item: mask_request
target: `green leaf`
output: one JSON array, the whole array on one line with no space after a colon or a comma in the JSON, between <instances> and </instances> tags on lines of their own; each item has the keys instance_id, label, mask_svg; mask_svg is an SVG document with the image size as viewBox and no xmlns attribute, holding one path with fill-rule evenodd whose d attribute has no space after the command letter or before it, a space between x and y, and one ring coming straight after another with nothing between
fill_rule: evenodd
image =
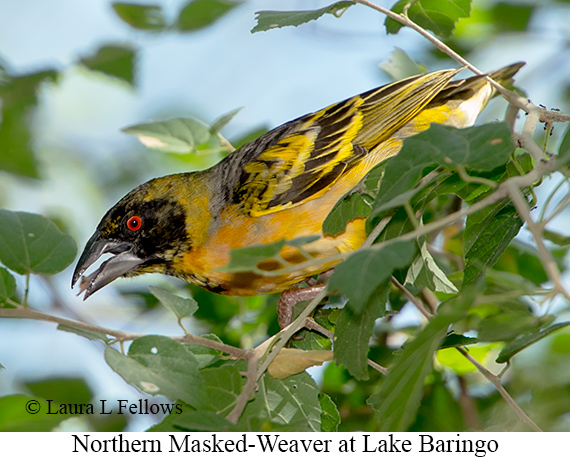
<instances>
[{"instance_id":1,"label":"green leaf","mask_svg":"<svg viewBox=\"0 0 570 457\"><path fill-rule=\"evenodd\" d=\"M503 303L520 303L515 298L522 297L526 295L534 295L540 292L540 288L532 281L527 278L519 272L515 272L501 271L496 263L492 269L488 270L486 277L487 289L487 293L495 295L493 300L494 304L499 305ZM529 269L531 274L535 266L531 264ZM547 277L543 272L539 278ZM527 305L522 305L523 308L528 309ZM504 299L501 301L501 295L504 295ZM540 267L536 267L542 269L542 263ZM515 239L512 243L516 243Z\"/></svg>"},{"instance_id":2,"label":"green leaf","mask_svg":"<svg viewBox=\"0 0 570 457\"><path fill-rule=\"evenodd\" d=\"M241 107L233 110L214 121L210 128L210 133L215 133L223 129L235 116L242 109Z\"/></svg>"},{"instance_id":3,"label":"green leaf","mask_svg":"<svg viewBox=\"0 0 570 457\"><path fill-rule=\"evenodd\" d=\"M353 254L346 260L337 266L329 281L330 290L337 290L350 300L347 304L354 313L362 313L363 308L369 301L380 285L389 279L394 269L405 267L411 263L415 250L414 242L395 242L379 249L374 247L370 249L360 250Z\"/></svg>"},{"instance_id":4,"label":"green leaf","mask_svg":"<svg viewBox=\"0 0 570 457\"><path fill-rule=\"evenodd\" d=\"M254 400L247 405L239 422L240 429L250 431L275 431L316 432L321 430L321 408L318 396L319 389L312 377L305 372L281 380L275 379L266 374L258 381L258 388Z\"/></svg>"},{"instance_id":5,"label":"green leaf","mask_svg":"<svg viewBox=\"0 0 570 457\"><path fill-rule=\"evenodd\" d=\"M328 395L321 393L319 395L319 400L322 412L321 415L321 432L334 432L338 431L338 426L340 422L340 415L337 409L335 404Z\"/></svg>"},{"instance_id":6,"label":"green leaf","mask_svg":"<svg viewBox=\"0 0 570 457\"><path fill-rule=\"evenodd\" d=\"M356 218L366 218L371 213L373 197L364 192L356 191L346 196L338 201L328 215L323 223L322 229L324 234L336 236L345 230L348 222Z\"/></svg>"},{"instance_id":7,"label":"green leaf","mask_svg":"<svg viewBox=\"0 0 570 457\"><path fill-rule=\"evenodd\" d=\"M115 371L128 382L147 394L154 395L163 395L173 400L179 399L192 406L199 409L211 409L204 380L199 370L200 364L196 357L186 346L166 337L150 335L142 337L133 341L130 347L128 357L112 348L107 348L105 352L105 359L110 366Z\"/></svg>"},{"instance_id":8,"label":"green leaf","mask_svg":"<svg viewBox=\"0 0 570 457\"><path fill-rule=\"evenodd\" d=\"M58 330L76 334L94 341L102 341L108 343L111 341L109 337L108 338L106 334L90 330L82 329L62 324L59 324L57 327Z\"/></svg>"},{"instance_id":9,"label":"green leaf","mask_svg":"<svg viewBox=\"0 0 570 457\"><path fill-rule=\"evenodd\" d=\"M463 17L469 17L471 10L471 0L400 0L392 7L392 11L396 13L402 13L407 5L411 5L407 11L407 15L411 20L419 25L423 28L432 31L439 36L448 37L453 33L456 24L459 19ZM404 26L393 19L387 17L385 21L386 30L388 34L395 34Z\"/></svg>"},{"instance_id":10,"label":"green leaf","mask_svg":"<svg viewBox=\"0 0 570 457\"><path fill-rule=\"evenodd\" d=\"M467 217L464 235L464 255L466 263L464 271L463 287L474 282L485 272L485 268L493 265L519 231L523 224L513 205L505 200L494 205L485 208Z\"/></svg>"},{"instance_id":11,"label":"green leaf","mask_svg":"<svg viewBox=\"0 0 570 457\"><path fill-rule=\"evenodd\" d=\"M8 268L20 274L32 273L49 275L62 271L73 261L77 252L75 241L68 235L63 233L53 222L41 215L22 212L13 212L6 210L0 210L0 261Z\"/></svg>"},{"instance_id":12,"label":"green leaf","mask_svg":"<svg viewBox=\"0 0 570 457\"><path fill-rule=\"evenodd\" d=\"M54 71L49 70L16 77L10 77L3 73L0 84L0 169L19 175L36 178L40 177L37 164L32 146L32 136L29 123L30 117L37 102L37 93L42 83L49 81L54 82L58 74Z\"/></svg>"},{"instance_id":13,"label":"green leaf","mask_svg":"<svg viewBox=\"0 0 570 457\"><path fill-rule=\"evenodd\" d=\"M184 32L199 30L210 25L241 4L241 2L236 2L225 0L192 0L182 10L179 15L177 22L177 29Z\"/></svg>"},{"instance_id":14,"label":"green leaf","mask_svg":"<svg viewBox=\"0 0 570 457\"><path fill-rule=\"evenodd\" d=\"M173 153L185 154L195 152L198 145L206 143L210 137L210 129L202 123L192 119L180 118L169 119L171 120L139 124L122 129L122 132L136 136L144 145L150 148Z\"/></svg>"},{"instance_id":15,"label":"green leaf","mask_svg":"<svg viewBox=\"0 0 570 457\"><path fill-rule=\"evenodd\" d=\"M416 419L408 431L412 432L421 433L427 430L431 432L464 432L467 427L464 425L464 416L463 411L459 402L449 386L449 380L437 371L432 371L427 380L424 396L421 402Z\"/></svg>"},{"instance_id":16,"label":"green leaf","mask_svg":"<svg viewBox=\"0 0 570 457\"><path fill-rule=\"evenodd\" d=\"M340 1L330 5L316 10L300 11L258 11L255 18L258 24L250 31L253 33L289 26L298 26L302 24L319 18L325 14L331 14L337 17L341 16L347 8L355 4L353 1Z\"/></svg>"},{"instance_id":17,"label":"green leaf","mask_svg":"<svg viewBox=\"0 0 570 457\"><path fill-rule=\"evenodd\" d=\"M256 269L257 265L265 260L277 258L282 248L286 245L286 240L284 239L270 244L258 245L236 249L232 249L230 253L230 262L226 265L217 270L219 271L230 272L252 271Z\"/></svg>"},{"instance_id":18,"label":"green leaf","mask_svg":"<svg viewBox=\"0 0 570 457\"><path fill-rule=\"evenodd\" d=\"M570 245L570 236L566 236L556 232L550 230L545 228L543 231L543 235L545 239L557 245L562 247L566 247Z\"/></svg>"},{"instance_id":19,"label":"green leaf","mask_svg":"<svg viewBox=\"0 0 570 457\"><path fill-rule=\"evenodd\" d=\"M330 339L316 332L304 329L297 333L300 338L290 341L290 346L308 351L317 350L332 350L332 345ZM332 325L332 321L336 322L336 319L332 316L339 313L340 310L332 308L326 308L319 307L313 315L313 319L320 325L332 332L334 331L334 325ZM293 313L295 319L304 308L307 302L301 302L293 308ZM330 307L335 305L329 301Z\"/></svg>"},{"instance_id":20,"label":"green leaf","mask_svg":"<svg viewBox=\"0 0 570 457\"><path fill-rule=\"evenodd\" d=\"M492 7L490 11L493 21L503 34L509 31L516 31L521 32L526 30L532 15L535 9L535 5L511 4L503 2L499 2Z\"/></svg>"},{"instance_id":21,"label":"green leaf","mask_svg":"<svg viewBox=\"0 0 570 457\"><path fill-rule=\"evenodd\" d=\"M288 246L296 247L297 248L301 248L305 245L315 241L320 238L318 235L307 235L309 236L304 236L295 238L290 240L286 240L285 244Z\"/></svg>"},{"instance_id":22,"label":"green leaf","mask_svg":"<svg viewBox=\"0 0 570 457\"><path fill-rule=\"evenodd\" d=\"M409 217L405 208L400 206L391 217L389 222L375 242L378 243L394 239L414 230L414 226ZM373 218L369 217L367 220L367 229L369 233L373 229L373 225L368 226L369 222ZM378 220L374 219L374 222L379 222Z\"/></svg>"},{"instance_id":23,"label":"green leaf","mask_svg":"<svg viewBox=\"0 0 570 457\"><path fill-rule=\"evenodd\" d=\"M489 272L494 274L494 271L500 271L510 273L512 280L516 281L512 288L521 290L521 295L535 293L537 288L532 289L525 280L530 281L537 286L542 284L549 279L540 260L536 247L526 244L514 239L500 256L497 261L493 266L493 271ZM550 239L547 234L545 229L543 233L545 239ZM503 277L499 280L505 284Z\"/></svg>"},{"instance_id":24,"label":"green leaf","mask_svg":"<svg viewBox=\"0 0 570 457\"><path fill-rule=\"evenodd\" d=\"M559 146L558 153L559 158L563 160L563 161L567 161L570 160L570 124L568 128L567 128L562 140Z\"/></svg>"},{"instance_id":25,"label":"green leaf","mask_svg":"<svg viewBox=\"0 0 570 457\"><path fill-rule=\"evenodd\" d=\"M134 71L135 51L131 46L107 45L99 48L97 52L92 56L81 58L80 63L92 71L100 72L110 76L115 77L133 85L134 77Z\"/></svg>"},{"instance_id":26,"label":"green leaf","mask_svg":"<svg viewBox=\"0 0 570 457\"><path fill-rule=\"evenodd\" d=\"M396 356L394 364L391 368L378 393L370 397L368 401L375 409L380 420L380 431L398 432L407 430L414 420L422 397L426 377L432 371L433 363L433 357L447 331L449 326L461 318L472 302L473 296L466 296L449 300L441 304L438 309L438 313L412 341L406 343L402 351Z\"/></svg>"},{"instance_id":27,"label":"green leaf","mask_svg":"<svg viewBox=\"0 0 570 457\"><path fill-rule=\"evenodd\" d=\"M395 208L409 201L418 190L414 188L423 174L424 169L434 164L433 156L437 154L437 145L423 139L424 132L419 134L405 139L402 148L398 154L390 159L386 166L384 175L380 182L380 186L374 204L374 208L371 213L372 218L389 209Z\"/></svg>"},{"instance_id":28,"label":"green leaf","mask_svg":"<svg viewBox=\"0 0 570 457\"><path fill-rule=\"evenodd\" d=\"M475 373L478 368L453 347L448 348L440 348L436 355L437 362L445 367L449 368L458 376L464 376L470 373ZM490 352L496 349L497 345L495 342L490 344L480 344L474 345L468 348L469 354L476 360L484 365Z\"/></svg>"},{"instance_id":29,"label":"green leaf","mask_svg":"<svg viewBox=\"0 0 570 457\"><path fill-rule=\"evenodd\" d=\"M355 313L348 305L343 308L336 323L334 346L335 362L344 366L356 379L365 380L369 378L367 366L367 362L369 347L369 342L374 330L375 321L386 314L386 304L390 290L390 282L386 281L378 287L361 313Z\"/></svg>"},{"instance_id":30,"label":"green leaf","mask_svg":"<svg viewBox=\"0 0 570 457\"><path fill-rule=\"evenodd\" d=\"M165 28L165 19L160 5L140 5L128 3L121 3L117 2L112 4L112 7L116 14L125 22L132 27L136 29L148 31L157 31Z\"/></svg>"},{"instance_id":31,"label":"green leaf","mask_svg":"<svg viewBox=\"0 0 570 457\"><path fill-rule=\"evenodd\" d=\"M479 326L478 341L509 341L519 337L522 334L535 331L544 324L544 321L527 312L502 312L502 313L489 316L483 319Z\"/></svg>"},{"instance_id":32,"label":"green leaf","mask_svg":"<svg viewBox=\"0 0 570 457\"><path fill-rule=\"evenodd\" d=\"M16 282L14 277L4 268L0 267L0 303L5 302L8 298L12 297L16 290Z\"/></svg>"},{"instance_id":33,"label":"green leaf","mask_svg":"<svg viewBox=\"0 0 570 457\"><path fill-rule=\"evenodd\" d=\"M168 309L175 314L179 321L183 318L192 316L198 310L198 303L192 298L187 298L181 297L166 290L153 286L149 286L150 292Z\"/></svg>"},{"instance_id":34,"label":"green leaf","mask_svg":"<svg viewBox=\"0 0 570 457\"><path fill-rule=\"evenodd\" d=\"M68 414L48 414L48 402L45 400L18 394L2 397L0 399L0 432L47 432L52 430L62 421L72 416ZM28 404L39 412L31 415L27 410ZM59 411L59 404L52 404L51 407L53 411Z\"/></svg>"},{"instance_id":35,"label":"green leaf","mask_svg":"<svg viewBox=\"0 0 570 457\"><path fill-rule=\"evenodd\" d=\"M217 350L198 344L186 343L186 347L194 354L200 365L200 368L204 368L218 360L220 358L221 352ZM200 337L221 343L223 342L217 335L213 334L204 334Z\"/></svg>"},{"instance_id":36,"label":"green leaf","mask_svg":"<svg viewBox=\"0 0 570 457\"><path fill-rule=\"evenodd\" d=\"M238 427L227 420L224 416L211 411L200 411L190 410L188 407L184 408L181 414L173 413L168 416L160 423L150 428L148 432L170 432L191 431L214 432L222 432L231 431L235 432L239 431Z\"/></svg>"},{"instance_id":37,"label":"green leaf","mask_svg":"<svg viewBox=\"0 0 570 457\"><path fill-rule=\"evenodd\" d=\"M515 355L522 350L547 336L552 333L560 329L570 325L570 322L561 322L544 329L522 336L512 341L505 345L499 354L496 359L496 363L506 363Z\"/></svg>"},{"instance_id":38,"label":"green leaf","mask_svg":"<svg viewBox=\"0 0 570 457\"><path fill-rule=\"evenodd\" d=\"M439 124L431 124L430 128L416 137L437 146L433 152L432 158L440 165L452 169L462 166L473 170L488 171L505 164L509 159L514 149L510 130L505 122L492 123L460 129Z\"/></svg>"},{"instance_id":39,"label":"green leaf","mask_svg":"<svg viewBox=\"0 0 570 457\"><path fill-rule=\"evenodd\" d=\"M41 379L37 381L29 381L24 383L25 387L33 396L51 400L60 404L85 404L90 403L93 397L93 393L84 379L76 377L71 377L67 378L55 378Z\"/></svg>"},{"instance_id":40,"label":"green leaf","mask_svg":"<svg viewBox=\"0 0 570 457\"><path fill-rule=\"evenodd\" d=\"M235 365L226 364L219 367L202 369L201 371L207 391L211 409L213 409L219 414L227 415L235 405L242 390L242 378L239 368Z\"/></svg>"},{"instance_id":41,"label":"green leaf","mask_svg":"<svg viewBox=\"0 0 570 457\"><path fill-rule=\"evenodd\" d=\"M409 77L425 73L427 67L419 65L412 60L405 51L397 47L392 53L389 61L384 61L379 65L380 69L395 81L397 81Z\"/></svg>"},{"instance_id":42,"label":"green leaf","mask_svg":"<svg viewBox=\"0 0 570 457\"><path fill-rule=\"evenodd\" d=\"M230 253L230 262L216 271L229 272L241 272L256 271L259 264L265 261L274 261L278 263L282 263L280 252L285 245L294 247L303 253L303 245L308 244L318 239L320 237L315 235L311 236L300 237L290 240L281 239L273 243L251 246L242 248L232 249Z\"/></svg>"},{"instance_id":43,"label":"green leaf","mask_svg":"<svg viewBox=\"0 0 570 457\"><path fill-rule=\"evenodd\" d=\"M410 267L406 276L405 285L410 284L415 290L419 292L425 287L434 292L441 292L449 294L457 293L458 291L454 284L448 279L446 275L439 267L430 253L427 248L427 244L425 240L420 249L420 254L416 258Z\"/></svg>"},{"instance_id":44,"label":"green leaf","mask_svg":"<svg viewBox=\"0 0 570 457\"><path fill-rule=\"evenodd\" d=\"M476 344L478 341L478 339L473 337L468 337L464 335L452 332L446 335L439 348L439 349L443 349L453 347L462 347L467 345Z\"/></svg>"},{"instance_id":45,"label":"green leaf","mask_svg":"<svg viewBox=\"0 0 570 457\"><path fill-rule=\"evenodd\" d=\"M175 409L159 423L146 430L149 432L169 432L192 431L216 432L231 431L235 432L239 431L236 425L231 423L221 414L211 411L202 410L198 411L180 401L175 404ZM178 444L181 444L182 440L178 440Z\"/></svg>"}]
</instances>

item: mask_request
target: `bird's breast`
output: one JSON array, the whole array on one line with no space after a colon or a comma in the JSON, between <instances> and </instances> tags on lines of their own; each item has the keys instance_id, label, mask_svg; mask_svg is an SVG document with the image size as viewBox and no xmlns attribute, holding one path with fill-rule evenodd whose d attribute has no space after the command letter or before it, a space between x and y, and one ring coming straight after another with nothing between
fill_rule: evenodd
<instances>
[{"instance_id":1,"label":"bird's breast","mask_svg":"<svg viewBox=\"0 0 570 457\"><path fill-rule=\"evenodd\" d=\"M338 186L321 197L296 207L258 217L253 217L243 213L236 207L228 206L220 214L214 227L201 245L195 245L176 261L173 266L176 275L215 292L230 295L253 295L280 292L310 276L329 270L340 261L339 254L357 249L365 239L364 219L355 219L348 224L346 230L337 236L325 236L322 232L322 224L336 202L341 197L357 183L351 183L345 186ZM308 236L317 236L316 240L303 246L301 251L295 247L286 245L280 252L280 256L283 261L268 261L260 263L257 267L271 273L261 275L249 272L239 273L218 271L230 261L232 249L273 243L283 239L289 240ZM278 275L278 269L287 268L287 273Z\"/></svg>"}]
</instances>

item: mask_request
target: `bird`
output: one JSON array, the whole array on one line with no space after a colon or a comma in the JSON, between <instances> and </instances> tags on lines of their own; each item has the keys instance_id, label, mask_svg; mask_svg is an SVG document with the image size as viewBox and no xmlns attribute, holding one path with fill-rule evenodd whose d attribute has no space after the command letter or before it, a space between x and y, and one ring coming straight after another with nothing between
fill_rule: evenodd
<instances>
[{"instance_id":1,"label":"bird","mask_svg":"<svg viewBox=\"0 0 570 457\"><path fill-rule=\"evenodd\" d=\"M334 268L341 253L348 253L359 248L366 238L365 219L355 217L341 234L334 235L323 233L322 223L336 203L362 180L370 170L399 151L405 138L427 129L432 122L461 128L471 126L485 105L497 92L483 74L453 81L460 69L439 70L406 78L365 92L288 122L271 130L234 151L209 169L168 175L145 182L127 194L104 215L80 256L72 278L72 288L81 277L80 293L85 299L119 277L132 277L147 273L160 273L176 277L219 294L245 296L285 292L301 282ZM232 249L266 244L312 236L301 252L293 245L283 245L280 256L293 267L282 274L263 275L253 272L232 272L222 267L229 263ZM513 77L525 63L518 62L486 75L504 86L512 85ZM113 255L88 276L83 275L104 253ZM279 269L279 263L268 259L257 267L269 271ZM303 253L321 261L308 264Z\"/></svg>"}]
</instances>

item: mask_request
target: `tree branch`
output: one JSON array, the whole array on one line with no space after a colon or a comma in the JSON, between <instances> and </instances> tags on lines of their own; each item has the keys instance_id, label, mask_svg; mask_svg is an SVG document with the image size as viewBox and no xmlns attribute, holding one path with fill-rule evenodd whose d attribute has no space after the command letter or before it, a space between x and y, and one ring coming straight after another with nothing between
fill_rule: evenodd
<instances>
[{"instance_id":1,"label":"tree branch","mask_svg":"<svg viewBox=\"0 0 570 457\"><path fill-rule=\"evenodd\" d=\"M57 324L71 327L76 329L89 331L111 336L115 338L118 342L130 341L147 335L107 328L96 325L42 313L28 307L20 306L13 308L0 308L0 317L18 318L49 322ZM243 359L247 357L247 351L228 345L202 337L189 334L179 337L173 336L169 338L182 343L192 343L200 345L224 352L235 358Z\"/></svg>"},{"instance_id":2,"label":"tree branch","mask_svg":"<svg viewBox=\"0 0 570 457\"><path fill-rule=\"evenodd\" d=\"M536 243L540 260L550 280L553 284L555 291L562 294L570 303L570 295L562 283L560 273L552 255L544 243L543 238L543 228L534 222L530 214L530 210L526 201L521 194L519 188L515 187L512 183L507 183L507 189L511 199L518 213L525 223L532 234Z\"/></svg>"},{"instance_id":3,"label":"tree branch","mask_svg":"<svg viewBox=\"0 0 570 457\"><path fill-rule=\"evenodd\" d=\"M463 348L456 348L459 352L469 360L483 375L487 379L494 385L497 390L514 411L522 422L527 424L535 431L541 432L542 431L534 421L529 417L525 413L508 393L502 385L499 378L491 372L474 358Z\"/></svg>"}]
</instances>

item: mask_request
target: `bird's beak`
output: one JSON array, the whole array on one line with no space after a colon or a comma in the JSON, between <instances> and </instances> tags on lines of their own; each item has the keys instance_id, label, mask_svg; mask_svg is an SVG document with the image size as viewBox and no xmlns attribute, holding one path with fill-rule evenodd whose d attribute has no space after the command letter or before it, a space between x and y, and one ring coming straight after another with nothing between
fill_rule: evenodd
<instances>
[{"instance_id":1,"label":"bird's beak","mask_svg":"<svg viewBox=\"0 0 570 457\"><path fill-rule=\"evenodd\" d=\"M132 271L145 261L133 253L133 244L128 242L112 240L102 238L98 230L87 243L85 248L79 260L73 275L72 282L72 288L81 277L80 288L80 294L85 291L84 300L92 294L116 279ZM103 262L97 270L88 276L82 276L84 272L104 254L108 253L114 254L114 256Z\"/></svg>"}]
</instances>

